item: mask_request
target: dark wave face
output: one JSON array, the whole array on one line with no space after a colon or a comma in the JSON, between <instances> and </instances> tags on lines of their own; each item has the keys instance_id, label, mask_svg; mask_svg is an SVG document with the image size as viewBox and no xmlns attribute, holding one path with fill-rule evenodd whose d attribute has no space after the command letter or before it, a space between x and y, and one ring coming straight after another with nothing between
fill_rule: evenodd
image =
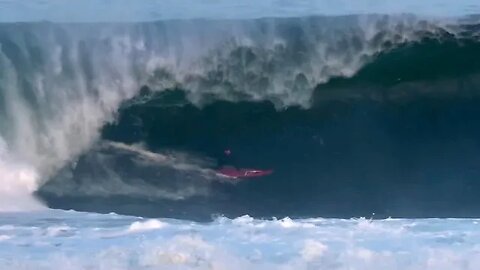
<instances>
[{"instance_id":1,"label":"dark wave face","mask_svg":"<svg viewBox=\"0 0 480 270\"><path fill-rule=\"evenodd\" d=\"M34 183L37 196L53 208L192 219L208 219L213 215L271 217L350 217L354 216L437 217L479 216L480 160L480 49L479 28L472 18L452 21L426 20L411 15L393 16L365 16L319 17L248 20L202 20L112 24L64 24L36 23L0 25L0 159L7 153L9 170L35 169L28 179L7 179L5 183ZM274 169L274 174L254 179L234 182L216 174L226 148L233 152L225 164L243 168Z\"/></svg>"},{"instance_id":2,"label":"dark wave face","mask_svg":"<svg viewBox=\"0 0 480 270\"><path fill-rule=\"evenodd\" d=\"M246 214L263 217L280 216L304 217L309 216L336 217L369 216L375 213L376 217L442 217L479 216L480 159L480 43L476 36L477 26L471 26L460 33L424 34L417 40L396 45L382 44L387 47L351 77L334 77L316 86L308 107L294 106L279 109L274 100L237 102L212 100L199 106L188 100L189 90L178 88L160 92L147 86L135 97L121 105L117 120L103 128L102 143L78 160L75 168L66 170L43 187L39 193L54 207L101 211L115 211L133 214L201 219L217 214L236 216ZM216 162L222 158L224 148L232 151L231 165L239 167L273 168L274 174L261 178L232 183L215 175Z\"/></svg>"}]
</instances>

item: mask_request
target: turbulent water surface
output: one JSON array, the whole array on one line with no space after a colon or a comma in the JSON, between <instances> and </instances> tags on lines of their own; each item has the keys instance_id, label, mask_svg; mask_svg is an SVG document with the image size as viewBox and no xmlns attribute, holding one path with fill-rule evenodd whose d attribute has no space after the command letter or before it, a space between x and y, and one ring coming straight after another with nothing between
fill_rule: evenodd
<instances>
[{"instance_id":1,"label":"turbulent water surface","mask_svg":"<svg viewBox=\"0 0 480 270\"><path fill-rule=\"evenodd\" d=\"M208 224L203 224L173 220L146 219L114 215L103 215L88 213L50 211L31 214L0 214L0 223L9 225L0 225L0 262L5 269L56 269L60 266L65 269L299 269L477 269L480 262L478 243L480 236L478 228L480 221L475 219L441 220L416 220L394 219L371 221L363 219L347 220L314 218L293 220L288 218L266 221L244 216L233 219L219 218Z\"/></svg>"},{"instance_id":2,"label":"turbulent water surface","mask_svg":"<svg viewBox=\"0 0 480 270\"><path fill-rule=\"evenodd\" d=\"M111 17L100 15L106 4L92 2L67 21L46 11L69 9L57 1L40 2L19 8L19 1L0 1L1 13L10 10L0 24L0 212L0 226L1 266L11 269L49 269L63 263L72 269L190 268L229 269L228 261L238 262L238 268L365 269L476 269L480 184L480 26L476 3L452 5L437 3L430 13L423 5L395 4L377 6L369 12L362 3L334 6L300 1L298 5L269 1L236 6L226 1L192 5L191 13L180 16L176 13L186 2L147 5L141 1L131 7L131 17L119 14L120 1L111 6ZM275 170L270 176L243 181L224 178L215 171L224 161L226 148L232 152L226 165ZM210 14L212 10L224 10L223 17ZM258 13L246 12L257 6ZM141 13L147 9L160 13ZM87 13L93 7L98 13Z\"/></svg>"}]
</instances>

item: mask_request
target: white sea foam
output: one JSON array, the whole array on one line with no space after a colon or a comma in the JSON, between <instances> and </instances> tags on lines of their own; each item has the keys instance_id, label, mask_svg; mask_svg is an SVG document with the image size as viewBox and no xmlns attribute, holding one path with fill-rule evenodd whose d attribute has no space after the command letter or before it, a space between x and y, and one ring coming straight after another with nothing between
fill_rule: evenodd
<instances>
[{"instance_id":1,"label":"white sea foam","mask_svg":"<svg viewBox=\"0 0 480 270\"><path fill-rule=\"evenodd\" d=\"M151 230L160 229L166 226L166 224L158 220L154 219L148 219L150 220L142 221L136 221L129 226L128 231L131 232L135 232L146 231Z\"/></svg>"},{"instance_id":2,"label":"white sea foam","mask_svg":"<svg viewBox=\"0 0 480 270\"><path fill-rule=\"evenodd\" d=\"M55 237L68 236L72 233L74 233L69 226L61 225L56 225L54 226L53 226L46 228L46 235L50 237Z\"/></svg>"},{"instance_id":3,"label":"white sea foam","mask_svg":"<svg viewBox=\"0 0 480 270\"><path fill-rule=\"evenodd\" d=\"M31 193L37 188L38 180L38 176L35 169L7 155L7 151L6 146L1 137L0 138L0 211L36 210L43 208L41 204L38 200L31 196Z\"/></svg>"},{"instance_id":4,"label":"white sea foam","mask_svg":"<svg viewBox=\"0 0 480 270\"><path fill-rule=\"evenodd\" d=\"M236 219L221 218L209 223L196 223L187 221L160 219L145 219L116 215L106 215L49 210L45 212L0 214L0 226L7 229L0 234L0 269L56 269L61 264L63 269L349 269L477 269L480 265L480 228L476 219L399 219L368 221L370 226L361 225L365 220L319 219L284 219L297 226L282 226L283 220L259 220L247 216ZM306 229L302 224L309 224ZM74 250L74 254L67 251Z\"/></svg>"}]
</instances>

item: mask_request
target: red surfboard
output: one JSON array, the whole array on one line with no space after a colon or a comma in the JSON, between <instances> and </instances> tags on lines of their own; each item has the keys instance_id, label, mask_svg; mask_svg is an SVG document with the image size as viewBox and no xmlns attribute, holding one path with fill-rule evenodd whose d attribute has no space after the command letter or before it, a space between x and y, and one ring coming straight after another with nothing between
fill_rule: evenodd
<instances>
[{"instance_id":1,"label":"red surfboard","mask_svg":"<svg viewBox=\"0 0 480 270\"><path fill-rule=\"evenodd\" d=\"M224 176L231 178L248 178L259 177L269 175L273 173L273 170L269 169L270 170L249 169L245 168L238 169L231 167L225 167L216 171L221 175Z\"/></svg>"}]
</instances>

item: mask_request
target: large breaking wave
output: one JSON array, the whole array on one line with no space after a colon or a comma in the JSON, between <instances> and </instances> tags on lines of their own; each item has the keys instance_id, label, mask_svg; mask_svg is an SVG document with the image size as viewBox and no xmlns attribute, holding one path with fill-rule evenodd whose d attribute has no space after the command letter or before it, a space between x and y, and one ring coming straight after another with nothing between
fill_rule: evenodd
<instances>
[{"instance_id":1,"label":"large breaking wave","mask_svg":"<svg viewBox=\"0 0 480 270\"><path fill-rule=\"evenodd\" d=\"M144 211L149 215L182 215L222 213L236 215L248 210L251 215L294 214L301 215L342 213L352 215L375 211L383 198L380 179L390 178L387 183L418 179L411 175L428 174L435 148L444 144L440 137L425 156L408 150L400 156L394 155L413 140L410 150L423 144L400 127L406 125L425 136L431 135L440 129L453 140L454 133L461 138L465 152L459 152L458 141L446 152L462 156L448 161L474 160L476 156L469 148L476 140L475 117L465 119L465 115L476 115L479 57L478 26L470 20L427 20L408 15L396 16L362 16L317 17L245 20L176 20L147 23L60 24L50 23L9 23L0 25L0 133L2 141L0 170L10 172L1 175L2 194L22 193L25 197L42 186L40 194L51 206L135 213ZM211 169L218 151L230 146L246 165L275 167L278 172L266 181L233 186L219 181ZM414 154L427 160L416 169L397 161ZM427 116L439 119L437 129L421 129ZM402 210L410 206L403 201L402 186L395 193ZM1 202L0 209L18 209L17 205L11 201ZM442 117L443 112L453 110L458 114ZM431 199L426 199L425 209L431 209ZM283 202L280 211L272 211L279 202ZM346 167L350 173L341 173L340 167ZM127 200L126 207L114 208ZM370 196L365 203L359 203L366 195ZM330 197L318 191L329 190ZM444 98L431 103L429 98Z\"/></svg>"}]
</instances>

